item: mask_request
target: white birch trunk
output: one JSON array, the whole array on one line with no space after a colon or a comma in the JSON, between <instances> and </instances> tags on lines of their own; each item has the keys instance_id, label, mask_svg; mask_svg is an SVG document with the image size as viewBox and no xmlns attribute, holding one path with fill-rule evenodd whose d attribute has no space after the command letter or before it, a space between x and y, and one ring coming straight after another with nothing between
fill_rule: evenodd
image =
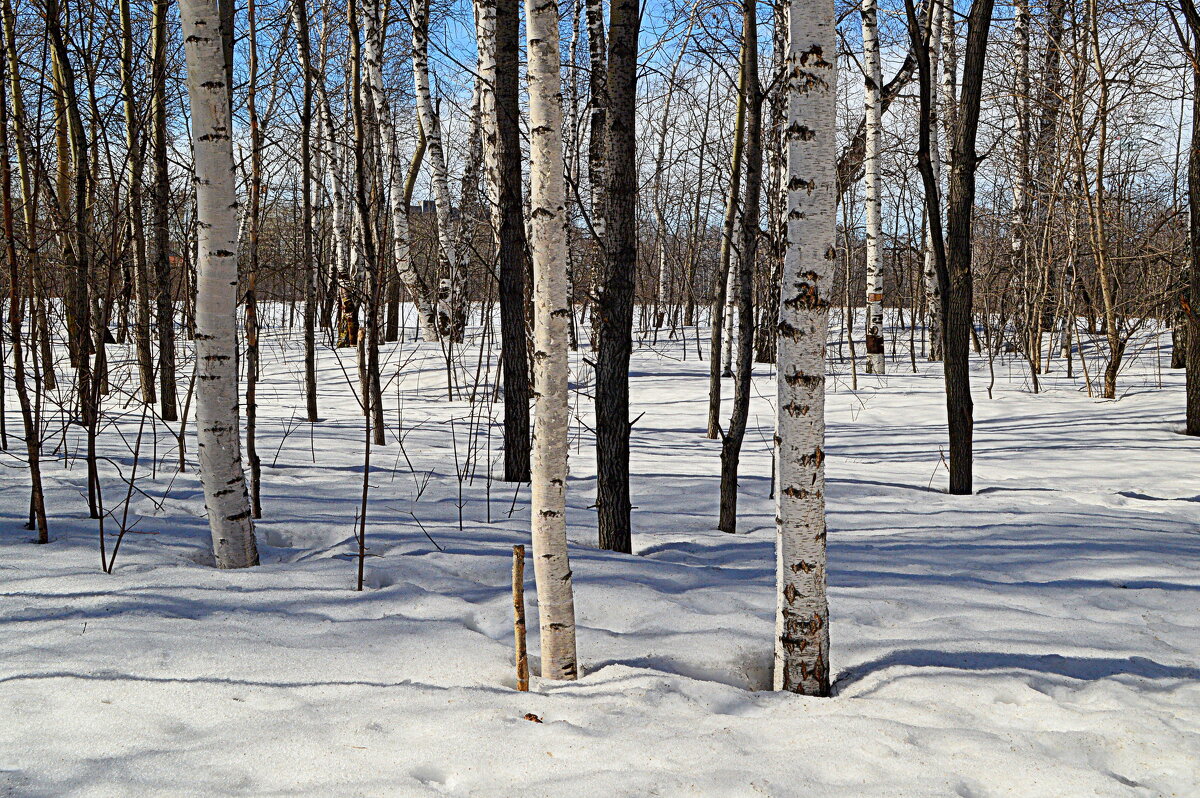
<instances>
[{"instance_id":1,"label":"white birch trunk","mask_svg":"<svg viewBox=\"0 0 1200 798\"><path fill-rule=\"evenodd\" d=\"M1015 62L1016 149L1013 173L1013 215L1011 223L1011 240L1010 267L1013 273L1021 275L1027 329L1026 346L1035 391L1038 391L1037 372L1039 367L1042 324L1041 286L1036 284L1037 276L1031 275L1028 235L1033 195L1032 150L1031 141L1030 16L1028 0L1014 0L1013 7L1016 43Z\"/></svg>"},{"instance_id":2,"label":"white birch trunk","mask_svg":"<svg viewBox=\"0 0 1200 798\"><path fill-rule=\"evenodd\" d=\"M455 244L456 238L451 217L451 199L447 163L441 135L440 122L436 113L430 87L428 51L429 0L415 0L412 7L412 54L417 113L427 140L427 152L432 176L439 245L443 257L449 268L452 284L458 284L455 274L458 268Z\"/></svg>"},{"instance_id":3,"label":"white birch trunk","mask_svg":"<svg viewBox=\"0 0 1200 798\"><path fill-rule=\"evenodd\" d=\"M941 92L939 116L943 135L941 177L948 187L952 168L954 133L958 116L957 85L957 46L955 13L953 0L942 0L942 24L940 32L941 50ZM938 348L939 361L944 354L944 321L941 317L940 310L941 295L938 289L937 294L939 312L934 340ZM948 189L942 196L948 196Z\"/></svg>"},{"instance_id":4,"label":"white birch trunk","mask_svg":"<svg viewBox=\"0 0 1200 798\"><path fill-rule=\"evenodd\" d=\"M499 234L501 223L501 213L499 192L500 178L499 147L499 132L497 124L495 95L497 22L495 0L473 0L477 47L477 67L479 78L477 82L478 100L478 109L482 131L482 151L486 190L494 236Z\"/></svg>"},{"instance_id":5,"label":"white birch trunk","mask_svg":"<svg viewBox=\"0 0 1200 798\"><path fill-rule=\"evenodd\" d=\"M659 134L652 193L657 234L656 241L656 256L658 267L656 298L658 314L655 323L655 328L661 328L666 318L670 293L670 278L667 253L667 228L665 206L666 199L663 184L668 168L666 162L668 133L672 123L672 110L679 67L688 49L696 17L693 11L677 56L674 60L666 80L666 91Z\"/></svg>"},{"instance_id":6,"label":"white birch trunk","mask_svg":"<svg viewBox=\"0 0 1200 798\"><path fill-rule=\"evenodd\" d=\"M397 276L416 308L424 340L437 340L435 314L425 288L412 262L407 201L405 190L406 169L400 155L394 117L385 90L382 67L386 41L385 12L378 0L372 0L366 4L369 21L367 35L364 45L364 58L367 69L365 84L371 95L378 121L382 152L387 168L393 258Z\"/></svg>"},{"instance_id":7,"label":"white birch trunk","mask_svg":"<svg viewBox=\"0 0 1200 798\"><path fill-rule=\"evenodd\" d=\"M541 639L541 677L571 680L577 677L573 590L567 548L565 509L568 447L568 326L570 315L567 295L564 161L561 140L562 124L558 5L544 0L526 0L526 15L531 156L531 250L534 278L534 388L536 412L531 461L531 528Z\"/></svg>"},{"instance_id":8,"label":"white birch trunk","mask_svg":"<svg viewBox=\"0 0 1200 798\"><path fill-rule=\"evenodd\" d=\"M825 346L835 253L836 55L833 0L790 0L788 5L787 114L785 137L788 169L786 235L778 326L776 468L777 476L777 598L774 687L810 695L829 694L829 642L825 552L824 441Z\"/></svg>"},{"instance_id":9,"label":"white birch trunk","mask_svg":"<svg viewBox=\"0 0 1200 798\"><path fill-rule=\"evenodd\" d=\"M237 376L235 365L236 339L235 311L238 282L236 253L238 220L229 97L217 0L182 0L180 6L186 57L194 155L198 229L197 286L195 316L195 346L197 362L196 428L200 474L217 567L234 568L257 565L258 557L240 448Z\"/></svg>"},{"instance_id":10,"label":"white birch trunk","mask_svg":"<svg viewBox=\"0 0 1200 798\"><path fill-rule=\"evenodd\" d=\"M867 373L881 375L885 373L883 326L883 276L882 225L882 201L880 187L882 128L881 100L882 74L877 18L877 0L862 0L861 12L865 70L864 93L865 140L864 177L866 200L866 309L867 323L865 341L866 354L865 367Z\"/></svg>"},{"instance_id":11,"label":"white birch trunk","mask_svg":"<svg viewBox=\"0 0 1200 798\"><path fill-rule=\"evenodd\" d=\"M426 288L412 261L408 200L406 192L406 172L404 163L399 156L399 149L393 124L386 154L388 160L391 185L391 209L393 256L398 276L407 291L417 310L422 340L435 342L438 338L436 320L436 314Z\"/></svg>"},{"instance_id":12,"label":"white birch trunk","mask_svg":"<svg viewBox=\"0 0 1200 798\"><path fill-rule=\"evenodd\" d=\"M957 45L954 4L953 0L945 0L942 4L942 15L941 42L942 46L941 101L941 122L944 130L945 146L943 152L944 163L948 180L950 166L953 162L952 149L957 116L957 99L956 95L957 77Z\"/></svg>"},{"instance_id":13,"label":"white birch trunk","mask_svg":"<svg viewBox=\"0 0 1200 798\"><path fill-rule=\"evenodd\" d=\"M737 328L735 321L738 314L738 303L737 299L740 285L740 255L734 255L731 259L731 264L726 277L726 298L723 325L723 337L721 353L721 372L723 377L732 376L732 356Z\"/></svg>"},{"instance_id":14,"label":"white birch trunk","mask_svg":"<svg viewBox=\"0 0 1200 798\"><path fill-rule=\"evenodd\" d=\"M352 284L354 280L351 246L350 215L346 206L347 196L343 169L345 159L339 151L340 145L337 140L329 98L323 80L315 80L314 85L318 100L318 127L327 181L331 195L333 232L336 274L342 287Z\"/></svg>"},{"instance_id":15,"label":"white birch trunk","mask_svg":"<svg viewBox=\"0 0 1200 798\"><path fill-rule=\"evenodd\" d=\"M924 246L923 275L929 324L928 333L928 360L932 362L942 360L941 292L937 277L934 249L932 224L927 221ZM944 26L941 0L934 0L929 15L931 28L929 39L930 44L929 61L932 82L937 79ZM930 164L939 193L937 204L939 212L942 205L941 192L941 132L939 121L938 102L932 102L930 106Z\"/></svg>"},{"instance_id":16,"label":"white birch trunk","mask_svg":"<svg viewBox=\"0 0 1200 798\"><path fill-rule=\"evenodd\" d=\"M466 134L467 152L460 183L459 200L459 222L457 228L455 263L461 265L452 276L457 281L453 290L459 315L454 319L456 340L460 341L466 321L466 309L463 305L466 296L462 265L468 262L473 228L480 221L479 192L479 178L483 160L483 153L481 109L482 82L477 79L472 94L468 127ZM497 264L493 262L488 264L493 268L493 277L498 281L499 277Z\"/></svg>"},{"instance_id":17,"label":"white birch trunk","mask_svg":"<svg viewBox=\"0 0 1200 798\"><path fill-rule=\"evenodd\" d=\"M606 173L607 159L603 150L603 131L607 110L607 50L603 0L585 0L585 13L589 44L590 88L589 113L589 156L588 160L591 208L591 226L602 242L606 227L604 188L607 182Z\"/></svg>"}]
</instances>

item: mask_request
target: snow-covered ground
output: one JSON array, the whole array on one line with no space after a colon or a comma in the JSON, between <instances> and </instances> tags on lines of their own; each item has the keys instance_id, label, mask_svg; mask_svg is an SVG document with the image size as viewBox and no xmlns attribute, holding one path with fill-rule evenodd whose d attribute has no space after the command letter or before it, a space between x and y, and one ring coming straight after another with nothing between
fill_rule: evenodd
<instances>
[{"instance_id":1,"label":"snow-covered ground","mask_svg":"<svg viewBox=\"0 0 1200 798\"><path fill-rule=\"evenodd\" d=\"M1200 796L1200 443L1182 435L1182 372L1169 371L1154 338L1142 339L1118 401L1090 400L1057 360L1042 394L1029 393L1021 364L998 363L994 399L987 398L987 361L976 362L976 496L946 496L944 398L939 367L899 356L887 377L860 376L857 393L831 347L828 460L830 590L835 698L813 699L770 692L774 570L770 490L771 376L760 366L741 480L742 535L716 532L718 443L703 436L707 369L690 330L686 344L664 339L637 352L632 365L633 445L634 557L596 550L588 371L577 354L569 517L583 678L572 684L534 681L530 694L513 690L510 545L527 541L528 490L485 478L498 470L500 404L446 399L444 359L438 345L404 343L387 349L389 446L373 451L366 592L355 593L352 533L362 477L362 426L350 385L353 353L321 350L321 424L301 423L299 340L268 337L259 414L265 517L258 527L263 566L223 573L207 565L207 529L195 466L177 474L175 441L161 426L143 442L127 534L112 576L100 572L96 522L87 518L78 431L51 429L56 455L46 472L53 542L37 547L23 528L27 497L15 439L0 471L0 795L573 796ZM106 504L120 516L141 412L114 394L109 410L125 415L101 434ZM529 579L530 650L537 673L536 597ZM468 347L463 361L473 375L479 351ZM20 430L11 390L8 431Z\"/></svg>"}]
</instances>

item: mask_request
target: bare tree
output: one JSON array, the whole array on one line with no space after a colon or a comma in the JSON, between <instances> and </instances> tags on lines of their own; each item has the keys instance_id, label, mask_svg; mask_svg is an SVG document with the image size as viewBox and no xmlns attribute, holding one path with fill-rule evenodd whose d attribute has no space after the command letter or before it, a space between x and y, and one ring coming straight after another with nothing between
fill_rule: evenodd
<instances>
[{"instance_id":1,"label":"bare tree","mask_svg":"<svg viewBox=\"0 0 1200 798\"><path fill-rule=\"evenodd\" d=\"M788 99L785 145L787 149L787 223L778 329L777 413L776 434L777 595L774 688L818 696L828 695L830 689L828 607L826 595L826 544L824 454L825 347L835 248L836 193L835 154L836 45L833 3L789 1L786 75Z\"/></svg>"},{"instance_id":2,"label":"bare tree","mask_svg":"<svg viewBox=\"0 0 1200 798\"><path fill-rule=\"evenodd\" d=\"M534 381L537 402L532 457L531 502L532 540L541 634L542 678L574 680L577 676L573 591L566 536L566 491L569 413L568 404L568 322L570 314L567 303L564 165L561 138L562 120L559 57L559 18L557 4L527 0L526 9L531 145L531 249L534 274Z\"/></svg>"},{"instance_id":3,"label":"bare tree","mask_svg":"<svg viewBox=\"0 0 1200 798\"><path fill-rule=\"evenodd\" d=\"M234 568L258 565L258 555L241 457L238 418L237 372L235 367L236 327L234 312L237 288L237 204L232 144L228 58L223 37L231 20L223 19L216 0L181 0L196 177L198 250L195 343L198 372L196 422L201 477L217 567Z\"/></svg>"},{"instance_id":4,"label":"bare tree","mask_svg":"<svg viewBox=\"0 0 1200 798\"><path fill-rule=\"evenodd\" d=\"M597 502L600 547L629 554L632 550L629 487L629 361L631 353L634 283L638 254L636 218L637 169L635 124L638 40L640 25L640 0L613 0L610 9L608 68L606 83L606 164L604 256L600 264L593 323L597 330L598 349L596 363Z\"/></svg>"}]
</instances>

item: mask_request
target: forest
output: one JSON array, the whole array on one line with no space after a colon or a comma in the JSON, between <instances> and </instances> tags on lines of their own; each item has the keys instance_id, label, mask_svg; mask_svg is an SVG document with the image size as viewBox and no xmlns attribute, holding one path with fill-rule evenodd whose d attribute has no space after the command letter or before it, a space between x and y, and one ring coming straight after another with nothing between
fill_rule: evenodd
<instances>
[{"instance_id":1,"label":"forest","mask_svg":"<svg viewBox=\"0 0 1200 798\"><path fill-rule=\"evenodd\" d=\"M1200 11L1191 0L347 0L0 0L0 796L80 795L1129 796L1200 795L1200 502L1194 478L1200 418Z\"/></svg>"}]
</instances>

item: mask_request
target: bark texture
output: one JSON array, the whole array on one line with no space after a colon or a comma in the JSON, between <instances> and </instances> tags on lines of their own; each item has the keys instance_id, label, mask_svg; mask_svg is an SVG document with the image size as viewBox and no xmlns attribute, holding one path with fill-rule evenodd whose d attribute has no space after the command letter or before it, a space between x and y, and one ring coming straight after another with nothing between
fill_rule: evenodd
<instances>
[{"instance_id":1,"label":"bark texture","mask_svg":"<svg viewBox=\"0 0 1200 798\"><path fill-rule=\"evenodd\" d=\"M232 568L257 565L258 557L241 455L238 422L237 374L235 364L236 335L235 306L238 281L236 251L238 217L231 135L230 95L220 15L217 0L182 0L180 7L185 45L196 177L197 213L199 219L195 343L197 361L196 426L201 478L217 567Z\"/></svg>"},{"instance_id":2,"label":"bark texture","mask_svg":"<svg viewBox=\"0 0 1200 798\"><path fill-rule=\"evenodd\" d=\"M825 545L824 444L825 344L835 251L836 45L833 0L790 0L788 7L788 41L786 71L788 102L785 142L787 157L786 245L784 255L778 330L776 466L777 540L777 597L774 688L823 697L829 693L829 643Z\"/></svg>"},{"instance_id":3,"label":"bark texture","mask_svg":"<svg viewBox=\"0 0 1200 798\"><path fill-rule=\"evenodd\" d=\"M631 351L634 283L638 252L636 214L637 184L635 119L638 39L640 13L638 0L613 0L610 11L608 74L606 84L607 100L607 167L605 253L602 263L593 322L598 328L599 349L596 360L597 505L600 548L627 553L632 552L629 486L629 407L628 370Z\"/></svg>"},{"instance_id":4,"label":"bark texture","mask_svg":"<svg viewBox=\"0 0 1200 798\"><path fill-rule=\"evenodd\" d=\"M526 0L531 154L531 247L534 276L534 371L536 410L532 459L531 520L533 553L541 635L542 678L573 681L577 676L573 591L566 537L566 489L568 446L568 355L567 258L564 166L561 143L562 116L559 65L559 21L557 4L545 0Z\"/></svg>"},{"instance_id":5,"label":"bark texture","mask_svg":"<svg viewBox=\"0 0 1200 798\"><path fill-rule=\"evenodd\" d=\"M885 372L883 325L883 278L881 170L882 136L881 90L882 74L877 18L878 8L876 0L863 0L861 9L865 70L864 93L864 117L866 122L865 155L866 225L866 294L867 324L865 340L867 373L881 374Z\"/></svg>"}]
</instances>

